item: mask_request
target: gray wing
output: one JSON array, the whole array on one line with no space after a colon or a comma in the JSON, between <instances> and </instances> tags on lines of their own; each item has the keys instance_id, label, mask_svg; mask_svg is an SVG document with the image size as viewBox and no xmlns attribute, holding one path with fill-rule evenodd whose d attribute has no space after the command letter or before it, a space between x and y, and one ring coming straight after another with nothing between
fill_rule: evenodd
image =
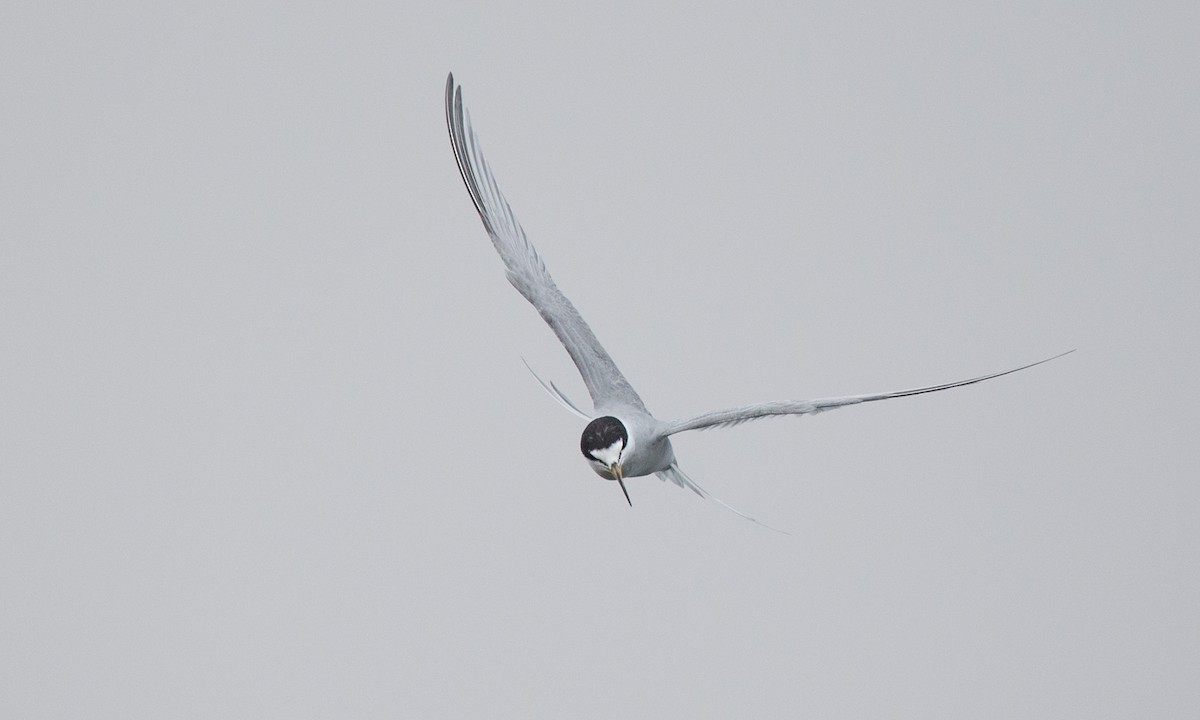
<instances>
[{"instance_id":1,"label":"gray wing","mask_svg":"<svg viewBox=\"0 0 1200 720\"><path fill-rule=\"evenodd\" d=\"M456 86L452 74L447 77L445 100L447 124L454 155L463 180L486 230L506 267L508 280L535 308L561 341L577 368L595 404L617 401L645 410L643 403L573 305L557 287L498 187L488 164L482 154L469 118L463 107L461 86Z\"/></svg>"},{"instance_id":2,"label":"gray wing","mask_svg":"<svg viewBox=\"0 0 1200 720\"><path fill-rule=\"evenodd\" d=\"M1019 367L966 380L930 386L876 394L867 394L802 401L784 401L763 403L707 413L685 420L666 423L664 433L669 435L689 430L735 425L747 421L771 416L815 414L844 406L940 391L981 382L1030 368L1060 357L1075 351L1071 350L1055 356Z\"/></svg>"}]
</instances>

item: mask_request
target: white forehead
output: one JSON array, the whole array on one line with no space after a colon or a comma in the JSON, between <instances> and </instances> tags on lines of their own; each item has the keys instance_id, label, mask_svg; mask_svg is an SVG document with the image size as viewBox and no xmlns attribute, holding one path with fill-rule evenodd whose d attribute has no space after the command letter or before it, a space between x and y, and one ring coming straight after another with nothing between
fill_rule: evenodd
<instances>
[{"instance_id":1,"label":"white forehead","mask_svg":"<svg viewBox=\"0 0 1200 720\"><path fill-rule=\"evenodd\" d=\"M607 447L602 449L590 451L591 456L605 465L608 466L618 462L622 450L624 446L624 441L618 438L614 443Z\"/></svg>"}]
</instances>

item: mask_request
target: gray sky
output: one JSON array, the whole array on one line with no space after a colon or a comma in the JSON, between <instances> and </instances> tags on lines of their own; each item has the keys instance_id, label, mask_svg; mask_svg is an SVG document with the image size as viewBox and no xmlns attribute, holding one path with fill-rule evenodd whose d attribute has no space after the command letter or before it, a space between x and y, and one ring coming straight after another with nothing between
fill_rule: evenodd
<instances>
[{"instance_id":1,"label":"gray sky","mask_svg":"<svg viewBox=\"0 0 1200 720\"><path fill-rule=\"evenodd\" d=\"M457 3L318 5L6 3L0 11L0 717L461 717L1180 718L1200 715L1200 455L1196 358L1200 351L1200 15L1191 3L941 5L742 3L716 9L676 4ZM714 494L793 535L775 535L653 477L630 481L633 509L578 456L579 423L538 389L519 358L581 400L587 397L565 351L506 279L454 169L440 104L447 70L456 72L498 179L550 268L655 414L670 418L752 401L888 390L971 377L1078 347L1074 355L1011 377L956 391L678 437L681 466Z\"/></svg>"}]
</instances>

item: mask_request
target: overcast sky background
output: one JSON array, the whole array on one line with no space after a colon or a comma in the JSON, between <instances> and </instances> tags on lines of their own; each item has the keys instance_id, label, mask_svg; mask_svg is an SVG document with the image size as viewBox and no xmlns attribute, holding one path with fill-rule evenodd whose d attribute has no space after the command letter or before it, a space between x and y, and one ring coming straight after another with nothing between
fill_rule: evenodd
<instances>
[{"instance_id":1,"label":"overcast sky background","mask_svg":"<svg viewBox=\"0 0 1200 720\"><path fill-rule=\"evenodd\" d=\"M1200 715L1200 372L1200 15L1194 3L948 3L899 8L889 3L402 3L3 3L0 13L0 715L7 717L459 718L463 717L1194 718ZM630 481L633 508L579 456L580 423L537 388L520 357L581 402L587 396L566 352L507 281L457 175L444 127L441 93L453 69L500 183L555 276L656 415L673 418L747 402L889 390L971 377L1079 348L1051 364L967 389L677 437L681 466L721 499L793 535L773 534L654 477Z\"/></svg>"}]
</instances>

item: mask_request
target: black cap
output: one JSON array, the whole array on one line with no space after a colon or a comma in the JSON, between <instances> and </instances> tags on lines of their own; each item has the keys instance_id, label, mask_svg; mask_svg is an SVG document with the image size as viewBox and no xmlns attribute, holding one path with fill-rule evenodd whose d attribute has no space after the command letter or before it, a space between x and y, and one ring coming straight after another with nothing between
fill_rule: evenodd
<instances>
[{"instance_id":1,"label":"black cap","mask_svg":"<svg viewBox=\"0 0 1200 720\"><path fill-rule=\"evenodd\" d=\"M628 446L628 436L625 427L617 418L610 416L604 416L592 420L584 429L581 439L581 450L584 456L590 460L594 459L592 452L608 448L618 441Z\"/></svg>"}]
</instances>

